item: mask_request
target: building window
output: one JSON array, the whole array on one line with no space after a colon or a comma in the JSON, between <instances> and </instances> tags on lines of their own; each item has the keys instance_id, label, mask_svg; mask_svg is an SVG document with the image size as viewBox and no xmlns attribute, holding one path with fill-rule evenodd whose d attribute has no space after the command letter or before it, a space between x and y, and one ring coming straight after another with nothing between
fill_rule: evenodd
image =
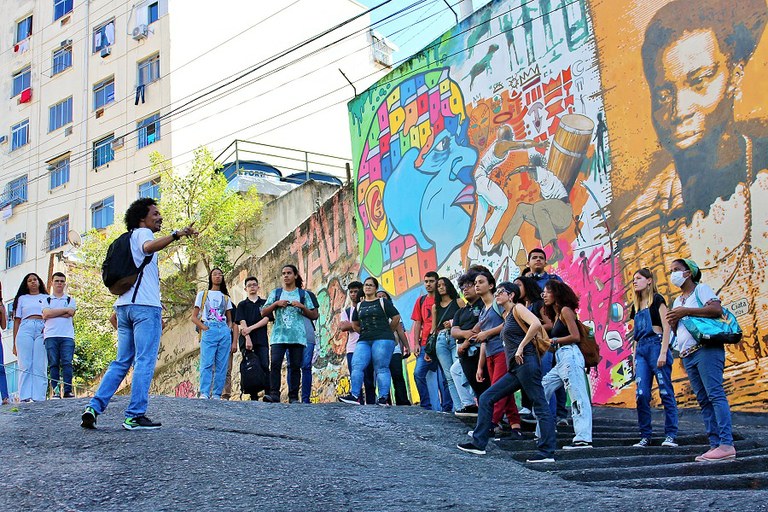
<instances>
[{"instance_id":1,"label":"building window","mask_svg":"<svg viewBox=\"0 0 768 512\"><path fill-rule=\"evenodd\" d=\"M54 0L54 21L59 19L73 10L73 0Z\"/></svg>"},{"instance_id":2,"label":"building window","mask_svg":"<svg viewBox=\"0 0 768 512\"><path fill-rule=\"evenodd\" d=\"M93 54L104 48L111 46L114 42L115 32L114 20L110 20L94 29L93 34Z\"/></svg>"},{"instance_id":3,"label":"building window","mask_svg":"<svg viewBox=\"0 0 768 512\"><path fill-rule=\"evenodd\" d=\"M160 79L160 66L159 53L148 58L143 60L138 63L138 86L146 85Z\"/></svg>"},{"instance_id":4,"label":"building window","mask_svg":"<svg viewBox=\"0 0 768 512\"><path fill-rule=\"evenodd\" d=\"M48 250L52 251L66 244L67 242L67 236L69 229L69 220L68 216L54 221L48 224Z\"/></svg>"},{"instance_id":5,"label":"building window","mask_svg":"<svg viewBox=\"0 0 768 512\"><path fill-rule=\"evenodd\" d=\"M159 200L161 196L160 189L160 178L158 177L148 181L140 184L139 189L138 198L151 198L157 200Z\"/></svg>"},{"instance_id":6,"label":"building window","mask_svg":"<svg viewBox=\"0 0 768 512\"><path fill-rule=\"evenodd\" d=\"M114 77L110 77L94 85L93 91L94 97L94 111L114 101L115 97L114 84Z\"/></svg>"},{"instance_id":7,"label":"building window","mask_svg":"<svg viewBox=\"0 0 768 512\"><path fill-rule=\"evenodd\" d=\"M16 32L16 38L15 43L18 43L30 37L32 33L32 17L31 15L26 18L22 20L17 23Z\"/></svg>"},{"instance_id":8,"label":"building window","mask_svg":"<svg viewBox=\"0 0 768 512\"><path fill-rule=\"evenodd\" d=\"M50 178L49 189L52 190L65 184L69 181L70 175L70 160L68 156L51 164L53 168L50 172Z\"/></svg>"},{"instance_id":9,"label":"building window","mask_svg":"<svg viewBox=\"0 0 768 512\"><path fill-rule=\"evenodd\" d=\"M28 66L13 75L12 98L20 94L31 87L31 68L32 67Z\"/></svg>"},{"instance_id":10,"label":"building window","mask_svg":"<svg viewBox=\"0 0 768 512\"><path fill-rule=\"evenodd\" d=\"M12 329L14 324L13 305L14 300L10 300L12 301L7 302L6 306L7 316L7 322L3 329ZM8 370L9 365L6 362L6 370ZM7 371L6 376L9 373Z\"/></svg>"},{"instance_id":11,"label":"building window","mask_svg":"<svg viewBox=\"0 0 768 512\"><path fill-rule=\"evenodd\" d=\"M114 151L112 147L112 142L114 139L114 133L93 143L93 167L97 168L113 160L114 158Z\"/></svg>"},{"instance_id":12,"label":"building window","mask_svg":"<svg viewBox=\"0 0 768 512\"><path fill-rule=\"evenodd\" d=\"M27 119L17 124L12 126L11 131L12 135L11 146L11 151L19 148L29 143L29 120Z\"/></svg>"},{"instance_id":13,"label":"building window","mask_svg":"<svg viewBox=\"0 0 768 512\"><path fill-rule=\"evenodd\" d=\"M101 201L99 201L91 205L92 217L92 227L96 229L103 229L110 225L112 225L114 221L114 196L111 196Z\"/></svg>"},{"instance_id":14,"label":"building window","mask_svg":"<svg viewBox=\"0 0 768 512\"><path fill-rule=\"evenodd\" d=\"M137 123L138 137L138 148L140 149L160 139L160 129L159 112Z\"/></svg>"},{"instance_id":15,"label":"building window","mask_svg":"<svg viewBox=\"0 0 768 512\"><path fill-rule=\"evenodd\" d=\"M72 66L72 50L71 46L67 46L57 50L53 53L52 76L62 72Z\"/></svg>"},{"instance_id":16,"label":"building window","mask_svg":"<svg viewBox=\"0 0 768 512\"><path fill-rule=\"evenodd\" d=\"M147 25L151 24L158 20L159 16L159 7L158 2L154 2L149 5L147 9Z\"/></svg>"},{"instance_id":17,"label":"building window","mask_svg":"<svg viewBox=\"0 0 768 512\"><path fill-rule=\"evenodd\" d=\"M0 200L0 206L4 207L8 205L16 206L25 202L28 200L28 178L26 174L9 182L6 186L3 192L2 197Z\"/></svg>"},{"instance_id":18,"label":"building window","mask_svg":"<svg viewBox=\"0 0 768 512\"><path fill-rule=\"evenodd\" d=\"M26 234L24 233L17 234L13 239L6 241L6 269L14 267L21 264L24 258L24 250L26 243Z\"/></svg>"},{"instance_id":19,"label":"building window","mask_svg":"<svg viewBox=\"0 0 768 512\"><path fill-rule=\"evenodd\" d=\"M50 107L49 112L49 133L67 124L72 123L72 97L70 97Z\"/></svg>"}]
</instances>

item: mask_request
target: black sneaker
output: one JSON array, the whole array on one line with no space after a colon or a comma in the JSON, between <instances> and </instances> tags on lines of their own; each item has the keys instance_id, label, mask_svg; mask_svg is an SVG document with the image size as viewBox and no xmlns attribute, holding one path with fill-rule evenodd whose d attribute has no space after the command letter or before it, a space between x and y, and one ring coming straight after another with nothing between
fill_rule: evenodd
<instances>
[{"instance_id":1,"label":"black sneaker","mask_svg":"<svg viewBox=\"0 0 768 512\"><path fill-rule=\"evenodd\" d=\"M70 392L69 393L65 393L64 396L65 399L74 398L76 398L75 394Z\"/></svg>"},{"instance_id":2,"label":"black sneaker","mask_svg":"<svg viewBox=\"0 0 768 512\"><path fill-rule=\"evenodd\" d=\"M569 420L566 418L558 418L556 422L556 426L562 426L566 427L569 426Z\"/></svg>"},{"instance_id":3,"label":"black sneaker","mask_svg":"<svg viewBox=\"0 0 768 512\"><path fill-rule=\"evenodd\" d=\"M554 463L555 461L554 457L545 455L540 453L537 453L526 460L526 463Z\"/></svg>"},{"instance_id":4,"label":"black sneaker","mask_svg":"<svg viewBox=\"0 0 768 512\"><path fill-rule=\"evenodd\" d=\"M142 429L147 430L154 429L158 429L161 427L161 423L152 421L144 415L138 417L132 418L126 418L122 425L124 429L129 430L138 430Z\"/></svg>"},{"instance_id":5,"label":"black sneaker","mask_svg":"<svg viewBox=\"0 0 768 512\"><path fill-rule=\"evenodd\" d=\"M536 418L535 417L532 413L527 413L529 414L521 414L520 417L521 421L525 423L532 424L536 424L537 422Z\"/></svg>"},{"instance_id":6,"label":"black sneaker","mask_svg":"<svg viewBox=\"0 0 768 512\"><path fill-rule=\"evenodd\" d=\"M297 398L289 398L288 403L291 404L301 403L299 399Z\"/></svg>"},{"instance_id":7,"label":"black sneaker","mask_svg":"<svg viewBox=\"0 0 768 512\"><path fill-rule=\"evenodd\" d=\"M507 433L507 438L513 440L523 440L524 438L521 429L517 428L513 428L510 432Z\"/></svg>"},{"instance_id":8,"label":"black sneaker","mask_svg":"<svg viewBox=\"0 0 768 512\"><path fill-rule=\"evenodd\" d=\"M487 450L478 447L471 442L466 443L461 443L457 444L457 448L465 452L474 454L479 455L485 455Z\"/></svg>"},{"instance_id":9,"label":"black sneaker","mask_svg":"<svg viewBox=\"0 0 768 512\"><path fill-rule=\"evenodd\" d=\"M389 398L388 396L382 396L377 399L376 404L377 405L383 407L390 407Z\"/></svg>"},{"instance_id":10,"label":"black sneaker","mask_svg":"<svg viewBox=\"0 0 768 512\"><path fill-rule=\"evenodd\" d=\"M360 405L360 403L359 398L354 395L350 393L347 394L342 396L338 396L337 399L340 402L353 405Z\"/></svg>"},{"instance_id":11,"label":"black sneaker","mask_svg":"<svg viewBox=\"0 0 768 512\"><path fill-rule=\"evenodd\" d=\"M279 398L274 396L270 394L265 394L263 398L263 402L272 403L279 403Z\"/></svg>"},{"instance_id":12,"label":"black sneaker","mask_svg":"<svg viewBox=\"0 0 768 512\"><path fill-rule=\"evenodd\" d=\"M81 417L81 427L88 429L96 429L96 424L98 415L93 407L87 406Z\"/></svg>"},{"instance_id":13,"label":"black sneaker","mask_svg":"<svg viewBox=\"0 0 768 512\"><path fill-rule=\"evenodd\" d=\"M464 406L462 409L456 411L455 414L458 417L478 417L478 407L475 405Z\"/></svg>"},{"instance_id":14,"label":"black sneaker","mask_svg":"<svg viewBox=\"0 0 768 512\"><path fill-rule=\"evenodd\" d=\"M589 449L593 447L591 442L581 441L576 441L568 445L566 445L562 448L565 450L570 450Z\"/></svg>"}]
</instances>

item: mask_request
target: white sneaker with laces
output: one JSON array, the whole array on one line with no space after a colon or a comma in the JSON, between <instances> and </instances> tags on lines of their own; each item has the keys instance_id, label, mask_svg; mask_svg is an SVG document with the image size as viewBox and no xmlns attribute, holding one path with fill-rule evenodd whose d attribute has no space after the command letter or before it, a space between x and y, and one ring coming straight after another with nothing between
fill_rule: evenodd
<instances>
[{"instance_id":1,"label":"white sneaker with laces","mask_svg":"<svg viewBox=\"0 0 768 512\"><path fill-rule=\"evenodd\" d=\"M662 442L661 446L675 448L679 446L677 442L676 444L675 438L671 436L667 436L663 442Z\"/></svg>"}]
</instances>

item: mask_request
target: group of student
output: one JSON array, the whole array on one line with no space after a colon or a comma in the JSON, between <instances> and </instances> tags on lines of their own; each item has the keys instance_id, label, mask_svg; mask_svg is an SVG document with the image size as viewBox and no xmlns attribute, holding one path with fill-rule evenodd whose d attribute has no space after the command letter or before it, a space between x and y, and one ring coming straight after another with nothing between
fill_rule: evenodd
<instances>
[{"instance_id":1,"label":"group of student","mask_svg":"<svg viewBox=\"0 0 768 512\"><path fill-rule=\"evenodd\" d=\"M73 361L75 349L73 318L77 310L76 300L65 293L66 275L57 271L51 278L51 293L47 291L45 284L36 273L29 273L23 278L12 303L13 325L13 353L18 358L19 388L19 400L23 402L44 401L48 395L50 382L52 399L74 398L73 382ZM10 399L4 361L2 339L0 334L0 395L3 405L8 404ZM0 326L5 326L8 321L0 287Z\"/></svg>"}]
</instances>

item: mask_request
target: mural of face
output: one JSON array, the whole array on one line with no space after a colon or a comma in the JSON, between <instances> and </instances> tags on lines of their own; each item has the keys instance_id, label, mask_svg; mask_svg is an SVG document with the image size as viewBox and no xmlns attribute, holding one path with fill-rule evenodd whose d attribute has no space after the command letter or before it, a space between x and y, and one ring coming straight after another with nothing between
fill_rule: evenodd
<instances>
[{"instance_id":1,"label":"mural of face","mask_svg":"<svg viewBox=\"0 0 768 512\"><path fill-rule=\"evenodd\" d=\"M661 144L674 155L687 151L702 143L709 144L716 142L726 129L727 124L733 120L733 98L730 92L736 75L728 58L721 50L713 30L700 29L689 33L669 43L658 56L656 64L660 69L651 85L652 95L653 122Z\"/></svg>"},{"instance_id":2,"label":"mural of face","mask_svg":"<svg viewBox=\"0 0 768 512\"><path fill-rule=\"evenodd\" d=\"M487 145L490 130L491 112L490 108L484 104L480 104L477 108L473 109L470 115L469 135L474 147L483 148Z\"/></svg>"}]
</instances>

